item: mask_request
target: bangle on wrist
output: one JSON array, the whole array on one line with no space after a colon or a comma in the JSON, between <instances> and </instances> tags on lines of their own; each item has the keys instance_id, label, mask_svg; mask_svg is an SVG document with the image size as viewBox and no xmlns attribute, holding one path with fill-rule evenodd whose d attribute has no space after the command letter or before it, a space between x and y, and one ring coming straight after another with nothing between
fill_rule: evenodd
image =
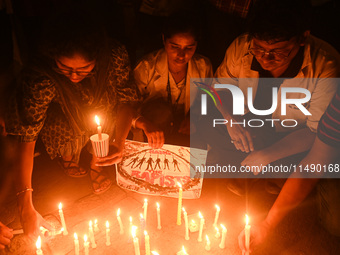
<instances>
[{"instance_id":1,"label":"bangle on wrist","mask_svg":"<svg viewBox=\"0 0 340 255\"><path fill-rule=\"evenodd\" d=\"M138 119L142 117L140 114L138 117L137 115L137 117L132 119L132 123L131 124L133 128L136 128L136 123Z\"/></svg>"},{"instance_id":2,"label":"bangle on wrist","mask_svg":"<svg viewBox=\"0 0 340 255\"><path fill-rule=\"evenodd\" d=\"M28 187L16 193L16 196L18 196L26 192L33 192L33 189L32 188L28 188Z\"/></svg>"}]
</instances>

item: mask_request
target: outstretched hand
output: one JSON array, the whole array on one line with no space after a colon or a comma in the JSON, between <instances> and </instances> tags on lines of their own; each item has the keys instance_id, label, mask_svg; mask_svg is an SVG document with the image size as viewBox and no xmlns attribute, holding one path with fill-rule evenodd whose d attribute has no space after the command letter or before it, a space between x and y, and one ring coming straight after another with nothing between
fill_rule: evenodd
<instances>
[{"instance_id":1,"label":"outstretched hand","mask_svg":"<svg viewBox=\"0 0 340 255\"><path fill-rule=\"evenodd\" d=\"M52 232L53 228L47 221L46 222L43 218L34 208L30 208L30 209L22 211L20 216L21 218L21 223L25 234L30 238L34 240L40 235L40 227L43 227Z\"/></svg>"},{"instance_id":2,"label":"outstretched hand","mask_svg":"<svg viewBox=\"0 0 340 255\"><path fill-rule=\"evenodd\" d=\"M253 139L249 131L245 128L239 125L232 125L234 126L227 125L228 133L232 140L232 142L237 150L242 150L240 151L248 153L255 150L254 149Z\"/></svg>"},{"instance_id":3,"label":"outstretched hand","mask_svg":"<svg viewBox=\"0 0 340 255\"><path fill-rule=\"evenodd\" d=\"M270 230L268 223L264 221L258 225L252 225L250 230L250 234L249 253L250 253L257 248L257 246L261 244L265 241L269 234ZM238 239L239 246L242 251L242 255L243 253L244 255L247 250L245 244L245 232L244 230L239 234Z\"/></svg>"},{"instance_id":4,"label":"outstretched hand","mask_svg":"<svg viewBox=\"0 0 340 255\"><path fill-rule=\"evenodd\" d=\"M163 131L151 123L149 122L145 122L143 126L143 130L148 140L148 143L150 147L155 148L161 148L163 145L165 140Z\"/></svg>"},{"instance_id":5,"label":"outstretched hand","mask_svg":"<svg viewBox=\"0 0 340 255\"><path fill-rule=\"evenodd\" d=\"M4 249L5 247L6 246L10 244L10 240L13 236L12 229L9 228L2 223L0 221L0 250Z\"/></svg>"}]
</instances>

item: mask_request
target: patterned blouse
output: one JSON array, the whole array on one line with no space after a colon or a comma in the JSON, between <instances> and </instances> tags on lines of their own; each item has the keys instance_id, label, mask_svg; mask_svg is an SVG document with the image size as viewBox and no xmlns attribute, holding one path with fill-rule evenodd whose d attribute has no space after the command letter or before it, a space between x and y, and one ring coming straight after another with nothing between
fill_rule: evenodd
<instances>
[{"instance_id":1,"label":"patterned blouse","mask_svg":"<svg viewBox=\"0 0 340 255\"><path fill-rule=\"evenodd\" d=\"M31 142L37 140L39 134L41 130L44 126L46 118L55 104L59 105L65 115L65 108L63 104L58 90L52 80L40 73L32 73L25 78L15 96L9 102L6 119L6 130L8 134L14 136L21 142ZM108 119L114 118L114 111L118 104L131 104L138 101L137 93L134 84L130 80L130 74L131 70L128 55L126 48L122 45L116 43L112 49L110 62L108 68L105 91L100 99L100 105L104 116ZM75 91L81 99L83 105L89 109L94 100L93 89L89 86L91 77L87 77L82 81L74 85L73 91ZM87 122L95 131L95 123L93 117Z\"/></svg>"}]
</instances>

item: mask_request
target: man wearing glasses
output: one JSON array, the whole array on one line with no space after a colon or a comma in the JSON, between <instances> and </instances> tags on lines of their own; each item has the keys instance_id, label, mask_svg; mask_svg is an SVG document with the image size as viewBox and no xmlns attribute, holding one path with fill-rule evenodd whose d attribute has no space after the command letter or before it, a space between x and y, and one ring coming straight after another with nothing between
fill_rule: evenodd
<instances>
[{"instance_id":1,"label":"man wearing glasses","mask_svg":"<svg viewBox=\"0 0 340 255\"><path fill-rule=\"evenodd\" d=\"M287 113L284 117L281 113L281 105L279 100L276 110L270 115L262 116L247 113L241 118L248 120L252 118L261 119L294 119L298 125L293 128L285 128L277 120L274 127L269 125L259 128L251 128L240 125L226 125L228 134L224 140L218 139L220 150L217 154L229 155L224 163L239 161L244 166L258 166L259 170L270 163L276 162L309 150L312 146L319 121L335 93L337 85L335 77L338 77L339 69L339 55L335 49L325 42L311 35L309 29L309 9L305 1L289 1L277 0L273 1L261 0L256 2L252 12L249 17L248 33L237 38L228 48L224 59L215 74L221 84L231 83L239 87L246 97L248 88L252 88L253 94L253 105L255 109L266 110L272 108L273 88L278 88L278 97L280 101L282 87L297 87L309 90L312 98L303 106L312 114L308 116L292 104L287 106ZM233 116L229 107L232 103L226 96L224 107L219 109L225 120L241 121L237 116ZM240 195L244 193L240 183L230 182L229 189ZM296 99L305 96L298 93L288 93L287 98ZM267 191L277 192L280 190L273 191L269 183ZM246 110L249 102L245 99ZM290 161L284 160L280 162L284 164Z\"/></svg>"}]
</instances>

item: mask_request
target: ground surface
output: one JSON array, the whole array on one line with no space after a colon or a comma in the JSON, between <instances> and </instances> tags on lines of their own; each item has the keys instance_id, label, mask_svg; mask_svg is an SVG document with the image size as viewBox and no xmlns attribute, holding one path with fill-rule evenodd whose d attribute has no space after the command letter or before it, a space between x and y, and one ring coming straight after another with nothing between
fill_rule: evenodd
<instances>
[{"instance_id":1,"label":"ground surface","mask_svg":"<svg viewBox=\"0 0 340 255\"><path fill-rule=\"evenodd\" d=\"M101 195L93 195L88 177L78 179L67 177L56 162L49 159L43 151L41 156L36 157L33 179L34 197L34 204L37 210L52 224L59 226L58 207L59 202L63 203L64 212L69 234L68 236L59 235L45 240L42 247L44 254L74 254L73 233L77 232L80 239L80 254L84 254L83 243L83 235L87 233L89 220L98 219L100 231L95 234L98 247L94 249L90 248L90 254L134 254L134 248L128 233L129 219L132 215L134 224L140 228L138 217L143 211L142 207L145 196L129 191L123 190L114 184L109 191ZM201 198L196 200L184 200L183 204L189 215L196 214L201 211L205 218L207 224L203 234L208 234L212 243L210 252L204 249L205 243L197 243L198 232L192 233L188 242L184 238L184 223L180 226L176 225L177 200L172 198L156 197L148 197L149 203L147 229L150 236L151 249L162 255L174 255L184 245L189 254L241 254L237 242L237 236L244 226L244 216L246 209L246 198L237 196L229 192L225 187L225 180L219 180L205 179ZM328 234L317 222L317 210L312 196L282 222L266 242L252 254L257 255L271 255L275 254L286 255L290 254L309 255L340 254L340 243L339 239ZM275 199L275 195L270 195L263 190L263 182L257 182L249 193L248 200L249 213L252 222L257 222L264 218ZM15 229L21 228L16 208L15 196L11 193L0 213L0 220ZM215 232L212 226L215 213L215 203L220 206L221 210L219 223L223 223L228 229L226 245L226 249L222 250L218 246L220 240L214 237ZM34 243L27 243L21 234L14 238L10 247L3 254L35 254ZM111 221L111 246L105 247L105 220ZM162 230L157 230L156 209L156 202L160 202L161 208ZM116 213L120 207L122 220L125 227L125 234L120 236ZM142 237L140 235L141 254L145 254ZM108 170L114 180L114 170L111 166Z\"/></svg>"}]
</instances>

